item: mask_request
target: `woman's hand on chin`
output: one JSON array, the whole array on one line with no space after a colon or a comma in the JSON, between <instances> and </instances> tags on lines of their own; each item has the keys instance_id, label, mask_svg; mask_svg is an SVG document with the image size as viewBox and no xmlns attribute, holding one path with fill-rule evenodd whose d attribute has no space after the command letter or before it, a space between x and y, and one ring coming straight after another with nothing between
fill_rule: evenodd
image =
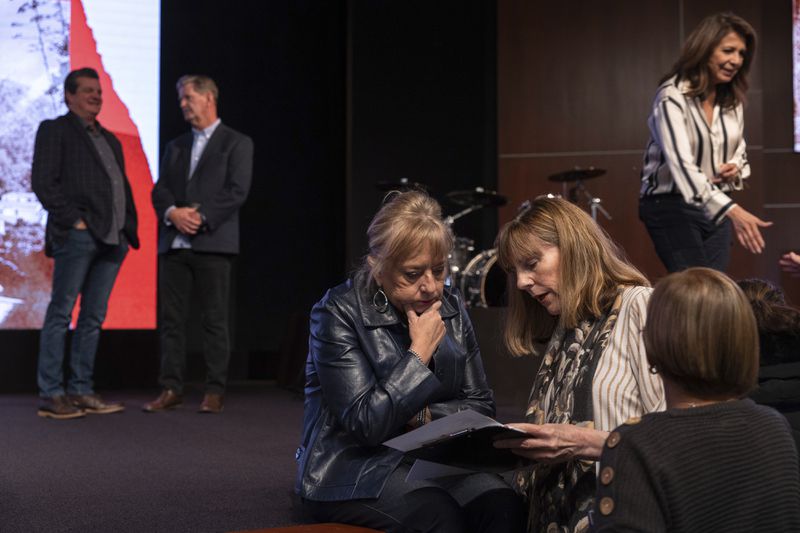
<instances>
[{"instance_id":1,"label":"woman's hand on chin","mask_svg":"<svg viewBox=\"0 0 800 533\"><path fill-rule=\"evenodd\" d=\"M527 433L530 437L518 439L497 440L494 447L511 449L513 453L525 458L544 463L555 463L564 462L575 458L591 460L596 460L600 457L608 432L578 426L570 424L545 424L541 425L526 423L514 423L507 426L521 430Z\"/></svg>"},{"instance_id":2,"label":"woman's hand on chin","mask_svg":"<svg viewBox=\"0 0 800 533\"><path fill-rule=\"evenodd\" d=\"M435 350L446 334L446 328L439 312L442 305L441 300L437 300L420 315L417 314L412 305L407 304L403 307L407 316L411 341L410 349L418 354L423 363L428 364Z\"/></svg>"}]
</instances>

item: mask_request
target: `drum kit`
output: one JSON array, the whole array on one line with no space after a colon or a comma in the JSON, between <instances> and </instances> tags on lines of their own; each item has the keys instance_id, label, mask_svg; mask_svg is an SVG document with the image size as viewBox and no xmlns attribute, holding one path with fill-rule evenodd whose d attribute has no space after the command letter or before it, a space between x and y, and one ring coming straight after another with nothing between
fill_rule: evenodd
<instances>
[{"instance_id":1,"label":"drum kit","mask_svg":"<svg viewBox=\"0 0 800 533\"><path fill-rule=\"evenodd\" d=\"M460 236L455 236L453 250L448 259L450 272L445 285L459 288L468 307L501 307L506 305L506 297L507 283L505 274L497 263L497 249L490 249L476 252L474 240ZM585 203L592 217L596 220L598 211L608 219L612 220L611 216L601 204L601 199L593 196L585 185L584 181L605 174L606 170L594 167L582 168L576 167L570 170L548 176L548 180L562 184L562 193L548 196L563 197L577 204ZM507 197L479 186L472 189L452 191L445 195L449 202L461 207L461 210L445 218L445 223L452 228L455 221L477 210L489 207L499 207L508 203ZM379 182L376 186L381 190L394 190L427 189L421 184L402 177L399 181Z\"/></svg>"}]
</instances>

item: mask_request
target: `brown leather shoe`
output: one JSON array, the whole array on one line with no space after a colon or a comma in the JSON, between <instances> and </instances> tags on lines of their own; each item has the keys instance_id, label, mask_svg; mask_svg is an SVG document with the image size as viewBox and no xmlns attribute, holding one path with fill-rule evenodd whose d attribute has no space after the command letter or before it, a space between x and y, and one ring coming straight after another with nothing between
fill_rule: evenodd
<instances>
[{"instance_id":1,"label":"brown leather shoe","mask_svg":"<svg viewBox=\"0 0 800 533\"><path fill-rule=\"evenodd\" d=\"M81 418L85 416L85 412L81 409L74 406L65 395L60 395L55 397L41 398L40 400L37 415L41 417L57 419L68 419Z\"/></svg>"},{"instance_id":2,"label":"brown leather shoe","mask_svg":"<svg viewBox=\"0 0 800 533\"><path fill-rule=\"evenodd\" d=\"M182 396L169 389L164 389L156 400L143 405L142 410L145 412L157 412L174 409L182 405Z\"/></svg>"},{"instance_id":3,"label":"brown leather shoe","mask_svg":"<svg viewBox=\"0 0 800 533\"><path fill-rule=\"evenodd\" d=\"M89 414L109 414L123 411L125 408L123 402L106 402L97 394L89 395L70 395L69 399L73 405Z\"/></svg>"},{"instance_id":4,"label":"brown leather shoe","mask_svg":"<svg viewBox=\"0 0 800 533\"><path fill-rule=\"evenodd\" d=\"M198 411L200 413L207 413L218 414L222 412L224 407L223 405L224 401L222 394L214 393L206 393Z\"/></svg>"}]
</instances>

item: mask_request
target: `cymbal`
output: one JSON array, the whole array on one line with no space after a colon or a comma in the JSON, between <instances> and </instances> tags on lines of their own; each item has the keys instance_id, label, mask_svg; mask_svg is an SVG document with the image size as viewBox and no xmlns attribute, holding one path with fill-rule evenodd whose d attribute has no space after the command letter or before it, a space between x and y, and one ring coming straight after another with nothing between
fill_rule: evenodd
<instances>
[{"instance_id":1,"label":"cymbal","mask_svg":"<svg viewBox=\"0 0 800 533\"><path fill-rule=\"evenodd\" d=\"M468 206L479 206L483 207L494 206L501 206L507 204L507 198L499 194L495 191L485 189L480 186L470 190L452 191L446 194L446 197L453 203L457 205Z\"/></svg>"},{"instance_id":2,"label":"cymbal","mask_svg":"<svg viewBox=\"0 0 800 533\"><path fill-rule=\"evenodd\" d=\"M380 181L375 184L377 189L380 191L390 191L397 190L401 191L416 190L423 190L427 191L427 186L417 182L411 181L407 178L404 177L397 180Z\"/></svg>"},{"instance_id":3,"label":"cymbal","mask_svg":"<svg viewBox=\"0 0 800 533\"><path fill-rule=\"evenodd\" d=\"M555 174L548 177L548 181L565 182L583 180L597 177L606 173L606 169L591 167L585 168L575 167L574 169Z\"/></svg>"}]
</instances>

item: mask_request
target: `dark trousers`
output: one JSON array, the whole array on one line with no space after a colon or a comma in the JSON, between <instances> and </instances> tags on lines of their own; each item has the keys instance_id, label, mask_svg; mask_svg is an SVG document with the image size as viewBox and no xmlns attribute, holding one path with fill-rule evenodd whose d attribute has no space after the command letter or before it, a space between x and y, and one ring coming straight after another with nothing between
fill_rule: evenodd
<instances>
[{"instance_id":1,"label":"dark trousers","mask_svg":"<svg viewBox=\"0 0 800 533\"><path fill-rule=\"evenodd\" d=\"M122 263L128 251L128 244L121 235L122 242L117 245L107 245L94 238L88 230L80 230L72 228L65 242L55 245L53 249L54 266L51 297L41 331L37 375L40 397L52 397L64 394L63 367L65 340L77 298L81 296L80 310L76 328L71 340L70 371L66 387L67 394L85 395L94 393L92 378L96 352L102 324L106 316L110 294Z\"/></svg>"},{"instance_id":2,"label":"dark trousers","mask_svg":"<svg viewBox=\"0 0 800 533\"><path fill-rule=\"evenodd\" d=\"M226 383L230 353L229 330L229 308L231 256L224 254L201 253L186 249L176 249L161 255L159 259L159 330L161 346L161 363L160 382L163 387L182 395L186 362L186 328L189 318L193 291L197 295L201 309L202 345L206 368L206 392L223 394Z\"/></svg>"},{"instance_id":3,"label":"dark trousers","mask_svg":"<svg viewBox=\"0 0 800 533\"><path fill-rule=\"evenodd\" d=\"M725 272L729 262L732 239L732 224L726 216L718 225L708 219L700 208L686 203L681 195L664 194L641 198L639 208L639 216L645 225L654 244L659 257L669 272L676 272L691 267L707 267Z\"/></svg>"},{"instance_id":4,"label":"dark trousers","mask_svg":"<svg viewBox=\"0 0 800 533\"><path fill-rule=\"evenodd\" d=\"M495 474L481 473L445 477L428 480L405 482L410 466L402 463L388 479L379 498L329 502L303 501L304 512L316 521L337 522L368 527L392 533L517 533L524 531L525 517L524 507L521 499L501 477Z\"/></svg>"}]
</instances>

